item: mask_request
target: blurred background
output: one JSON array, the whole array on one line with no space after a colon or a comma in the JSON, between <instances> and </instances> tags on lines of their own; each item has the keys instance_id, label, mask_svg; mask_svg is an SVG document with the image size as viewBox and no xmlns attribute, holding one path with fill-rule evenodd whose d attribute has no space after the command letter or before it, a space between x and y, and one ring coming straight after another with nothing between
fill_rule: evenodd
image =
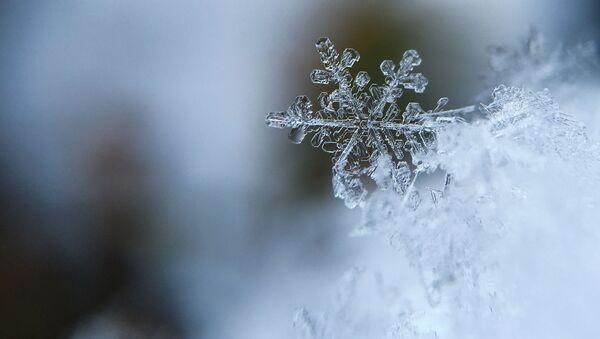
<instances>
[{"instance_id":1,"label":"blurred background","mask_svg":"<svg viewBox=\"0 0 600 339\"><path fill-rule=\"evenodd\" d=\"M449 96L453 107L472 104L483 88L481 75L488 69L487 45L519 44L534 26L550 40L571 44L600 38L600 7L597 1L521 0L487 1L470 0L290 1L152 1L130 0L78 1L1 1L0 7L0 338L293 338L292 321L294 309L300 305L324 306L343 270L374 255L368 241L347 236L360 218L360 210L348 210L332 196L330 157L306 144L297 146L287 142L287 131L266 128L264 117L269 111L286 109L298 93L315 97L324 89L310 83L308 73L321 65L313 43L321 36L329 36L339 48L354 47L363 56L354 70L367 70L378 81L378 63L384 59L399 60L405 49L418 49L424 61L420 69L429 79L428 91L417 100L431 108L440 96Z\"/></svg>"}]
</instances>

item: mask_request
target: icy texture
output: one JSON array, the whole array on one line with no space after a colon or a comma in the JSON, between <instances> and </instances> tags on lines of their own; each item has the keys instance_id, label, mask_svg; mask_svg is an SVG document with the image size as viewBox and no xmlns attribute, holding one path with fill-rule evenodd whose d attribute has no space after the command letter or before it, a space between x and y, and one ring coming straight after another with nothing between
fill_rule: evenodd
<instances>
[{"instance_id":1,"label":"icy texture","mask_svg":"<svg viewBox=\"0 0 600 339\"><path fill-rule=\"evenodd\" d=\"M490 47L488 51L490 68L485 74L486 86L479 95L479 101L485 100L493 88L501 84L525 88L536 91L547 89L551 90L553 95L560 103L564 111L569 112L579 120L585 123L591 135L599 135L600 129L600 107L597 103L597 94L600 90L599 75L598 50L596 44L592 41L575 43L566 45L554 43L535 30L531 30L528 36L521 44L514 46L498 46Z\"/></svg>"},{"instance_id":2,"label":"icy texture","mask_svg":"<svg viewBox=\"0 0 600 339\"><path fill-rule=\"evenodd\" d=\"M371 175L380 189L390 189L410 200L417 200L416 193L412 188L416 176L426 169L416 160L434 148L436 131L450 123L462 120L459 115L474 111L473 107L444 111L448 98L442 98L435 109L426 111L417 103L409 103L402 113L397 103L405 89L423 93L429 81L420 73L414 73L413 69L421 63L420 55L414 50L407 50L398 64L390 60L382 61L380 68L385 80L381 85L372 83L366 91L371 79L367 72L361 71L353 78L349 70L361 57L355 49L347 48L340 54L328 38L320 38L316 44L324 69L313 70L310 76L313 84L336 84L337 88L330 93L322 92L318 97L319 108L314 112L311 101L305 96L298 96L287 111L269 113L266 118L268 126L279 128L291 128L290 139L295 143L301 143L308 135L312 145L333 154L333 187L335 196L344 200L348 207L353 208L364 202L367 194L362 178ZM412 168L407 161L407 154L411 154Z\"/></svg>"},{"instance_id":3,"label":"icy texture","mask_svg":"<svg viewBox=\"0 0 600 339\"><path fill-rule=\"evenodd\" d=\"M422 165L452 173L451 180L440 183L438 190L419 189L432 192L436 198L424 200L415 208L410 207L395 195L382 191L373 194L366 205L364 222L357 233L381 235L404 254L417 279L412 284L403 279L393 279L398 295L380 291L381 297L369 297L367 302L379 305L368 309L353 308L351 314L330 310L322 317L326 322L312 322L316 335L307 338L321 338L319 332L328 329L328 338L542 338L595 337L600 335L600 328L592 315L599 312L600 295L595 291L600 278L595 259L600 257L596 244L600 239L597 223L598 190L600 186L600 154L597 144L590 141L581 125L562 112L547 91L533 92L518 88L501 86L494 91L492 103L480 107L484 119L471 124L455 124L437 132L438 145L433 155L422 159ZM362 287L353 298L355 302L371 292ZM375 321L383 328L378 331L367 325ZM386 265L397 266L398 262L389 260ZM582 290L573 290L574 283ZM370 286L377 292L381 288Z\"/></svg>"},{"instance_id":4,"label":"icy texture","mask_svg":"<svg viewBox=\"0 0 600 339\"><path fill-rule=\"evenodd\" d=\"M581 124L563 112L547 90L535 91L502 85L493 90L491 103L480 105L481 120L461 124L460 114L471 110L444 111L445 99L441 99L437 109L425 112L416 104L410 103L400 116L395 103L405 89L424 90L424 78L411 73L419 58L415 52L407 52L399 68L411 66L400 74L388 60L380 66L386 78L384 86L371 85L369 92L364 91L371 78L362 71L353 79L347 70L360 58L354 50L346 50L340 56L326 38L317 44L326 69L313 71L313 82L339 85L335 91L320 95L320 110L315 114L307 97L299 97L287 112L272 113L266 118L270 126L292 128L291 139L299 143L307 134L318 140L314 144L334 154L334 192L351 207L364 203L364 220L354 234L378 236L402 255L402 259L386 254L360 270L352 270L346 275L336 298L325 311L314 314L305 309L298 310L293 324L302 338L426 338L430 339L503 338L600 338L597 316L600 312L600 271L598 266L600 234L597 209L600 203L600 150ZM509 83L523 83L525 88L544 88L546 84L560 84L587 71L587 56L593 64L591 44L566 52L549 52L535 33L522 50L517 52L495 51L495 71ZM369 175L381 189L366 199L362 179ZM416 175L430 173L425 184L416 181ZM370 253L380 251L384 245L370 248ZM576 91L570 100L578 101ZM594 109L580 106L579 110Z\"/></svg>"},{"instance_id":5,"label":"icy texture","mask_svg":"<svg viewBox=\"0 0 600 339\"><path fill-rule=\"evenodd\" d=\"M450 328L444 338L490 337L489 329L478 328L484 324L503 324L498 328L509 332L514 324L503 323L504 318L518 322L531 317L520 313L530 295L524 293L529 286L515 286L514 282L506 279L515 264L510 261L521 260L528 255L535 257L533 253L520 253L515 257L508 251L519 236L543 239L545 231L536 230L542 226L550 232L570 232L564 227L583 215L589 215L597 203L598 173L600 167L598 146L589 140L583 127L561 111L547 91L534 92L512 87L499 86L493 93L493 103L481 106L485 120L443 131L439 136L440 143L437 156L429 166L437 166L454 175L442 199L426 201L415 211L403 210L394 199L372 200L367 214L370 227L384 227L394 246L405 252L409 261L418 272L430 310L448 309L445 319ZM578 227L590 231L595 228L597 218L578 220ZM562 211L558 220L547 220L552 208ZM568 204L567 208L552 206L557 203ZM439 324L430 329L444 327ZM473 324L470 328L463 324Z\"/></svg>"},{"instance_id":6,"label":"icy texture","mask_svg":"<svg viewBox=\"0 0 600 339\"><path fill-rule=\"evenodd\" d=\"M547 89L538 93L512 87L500 86L494 91L493 96L494 101L489 105L482 105L482 109L488 118L489 131L496 137L508 138L513 142L518 142L544 154L555 152L560 159L567 160L571 159L581 161L584 166L583 156L588 157L582 152L582 148L588 147L589 142L583 126L568 115L561 112L559 106L551 97Z\"/></svg>"}]
</instances>

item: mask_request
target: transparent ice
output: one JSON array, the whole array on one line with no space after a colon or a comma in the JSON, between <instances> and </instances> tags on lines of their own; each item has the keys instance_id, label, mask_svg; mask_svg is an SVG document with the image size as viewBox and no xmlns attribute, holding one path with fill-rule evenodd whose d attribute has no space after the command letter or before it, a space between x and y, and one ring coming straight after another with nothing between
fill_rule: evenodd
<instances>
[{"instance_id":1,"label":"transparent ice","mask_svg":"<svg viewBox=\"0 0 600 339\"><path fill-rule=\"evenodd\" d=\"M412 186L418 174L426 170L416 159L435 148L435 133L441 128L453 122L462 121L461 115L475 111L473 106L451 110L444 110L449 100L441 97L435 109L426 111L417 103L409 103L402 112L397 103L406 89L423 94L429 81L420 73L414 73L413 69L421 64L421 58L415 50L407 50L398 64L389 59L382 62L380 68L384 76L384 84L373 83L366 89L371 79L367 72L361 71L353 78L349 70L361 57L355 49L347 48L340 54L328 38L321 38L315 44L324 68L313 70L310 77L314 84L336 84L337 88L330 93L322 92L318 99L319 107L315 112L309 97L298 96L287 111L272 112L266 116L268 126L279 128L291 128L290 139L295 143L301 143L308 135L312 145L333 154L333 187L335 196L344 200L348 207L353 208L365 201L367 191L362 179L371 175L380 189L390 189L410 200L418 199ZM406 155L410 154L411 166Z\"/></svg>"}]
</instances>

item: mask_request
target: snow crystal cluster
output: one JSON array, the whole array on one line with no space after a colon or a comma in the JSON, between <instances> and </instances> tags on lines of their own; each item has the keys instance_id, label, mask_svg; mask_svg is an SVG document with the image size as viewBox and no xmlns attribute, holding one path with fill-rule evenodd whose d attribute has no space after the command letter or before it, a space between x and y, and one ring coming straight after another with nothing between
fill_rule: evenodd
<instances>
[{"instance_id":1,"label":"snow crystal cluster","mask_svg":"<svg viewBox=\"0 0 600 339\"><path fill-rule=\"evenodd\" d=\"M313 114L309 100L300 96L288 111L268 114L267 120L270 126L293 128L291 138L299 143L306 134L313 134L313 145L334 153L334 192L351 207L363 204L365 218L354 234L368 234L384 239L403 254L405 265L396 259L381 263L388 271L382 272L376 266L351 269L344 277L339 292L327 311L313 314L302 308L297 313L293 323L303 338L600 338L597 316L600 312L600 273L598 269L600 233L597 209L600 202L600 149L574 117L563 112L547 90L537 91L501 85L494 89L490 103L482 103L479 108L481 118L467 124L460 116L474 109L443 110L444 98L435 110L425 111L412 102L400 116L396 103L403 89L425 90L424 76L411 72L421 62L415 51L408 51L396 70L388 60L381 67L386 79L384 86L372 85L368 93L363 92L369 77L360 73L353 86L347 69L358 60L358 53L347 49L339 56L327 38L317 44L327 71L313 71L312 80L319 83L335 82L340 88L320 96L321 110ZM428 188L415 181L418 174L435 177L436 173L447 174L439 188ZM382 187L367 199L359 178L370 175ZM539 59L539 69L545 70L548 61ZM537 53L536 43L531 42L527 50ZM411 272L400 278L394 274L401 270ZM503 52L495 57L506 59L503 55L518 55L511 52ZM564 77L553 71L553 78Z\"/></svg>"}]
</instances>

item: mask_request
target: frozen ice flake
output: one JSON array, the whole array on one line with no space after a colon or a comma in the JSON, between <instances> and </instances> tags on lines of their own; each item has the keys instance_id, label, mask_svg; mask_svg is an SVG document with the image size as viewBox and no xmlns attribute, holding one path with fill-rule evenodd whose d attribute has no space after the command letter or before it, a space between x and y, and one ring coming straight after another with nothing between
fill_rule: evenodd
<instances>
[{"instance_id":1,"label":"frozen ice flake","mask_svg":"<svg viewBox=\"0 0 600 339\"><path fill-rule=\"evenodd\" d=\"M419 200L417 192L412 189L415 177L424 169L414 162L418 154L427 153L435 148L435 133L447 124L462 121L460 115L474 111L474 106L444 111L448 98L442 98L435 109L426 111L417 103L409 103L403 113L397 104L406 89L422 94L429 82L422 73L412 73L413 69L421 63L420 55L414 50L406 51L399 63L389 60L382 61L380 68L384 76L384 84L372 84L365 90L371 79L367 72L361 71L353 78L349 70L361 57L356 50L347 47L340 56L329 38L321 38L315 44L324 69L313 70L310 75L312 82L318 84L336 84L338 89L320 94L318 100L319 108L313 110L310 100L305 96L298 96L287 111L269 113L266 118L268 126L279 128L291 128L290 139L295 143L300 143L309 135L311 145L333 154L332 182L335 196L344 200L348 207L353 208L364 203L367 193L363 179L368 176L372 177L380 189L388 189L405 196L411 204L417 204ZM406 162L410 153L413 166Z\"/></svg>"}]
</instances>

